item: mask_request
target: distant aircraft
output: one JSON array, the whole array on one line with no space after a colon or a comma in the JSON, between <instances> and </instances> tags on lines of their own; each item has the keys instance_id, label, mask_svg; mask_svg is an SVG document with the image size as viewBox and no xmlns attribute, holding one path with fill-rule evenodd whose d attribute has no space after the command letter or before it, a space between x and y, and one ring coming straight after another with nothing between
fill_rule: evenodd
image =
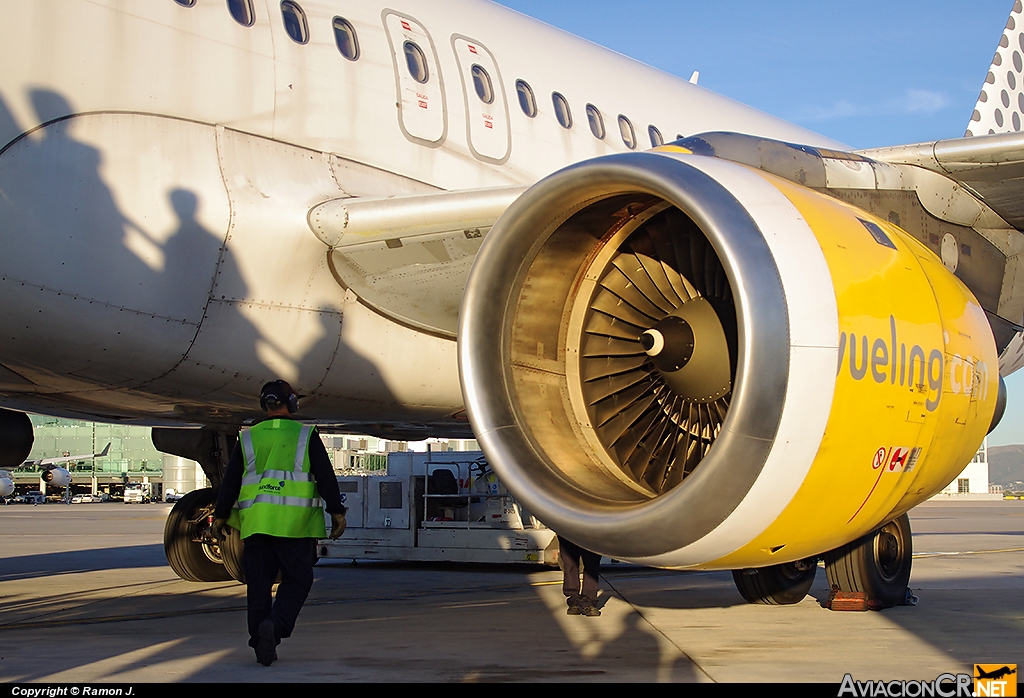
<instances>
[{"instance_id":1,"label":"distant aircraft","mask_svg":"<svg viewBox=\"0 0 1024 698\"><path fill-rule=\"evenodd\" d=\"M72 476L69 470L59 466L59 464L104 457L108 455L111 444L109 441L101 452L31 460L27 460L14 468L0 467L0 497L9 496L14 490L14 484L10 473L12 469L31 467L43 470L40 477L47 485L66 488L72 483Z\"/></svg>"},{"instance_id":2,"label":"distant aircraft","mask_svg":"<svg viewBox=\"0 0 1024 698\"><path fill-rule=\"evenodd\" d=\"M745 599L790 604L803 598L823 557L830 583L892 605L903 601L912 563L908 509L939 491L963 469L1003 410L1003 376L1024 365L1024 211L1020 185L1024 159L1021 11L1015 5L964 138L859 152L775 118L491 3L471 1L39 0L3 5L0 88L0 387L5 462L21 462L33 441L24 411L150 424L157 449L198 461L216 488L240 428L259 417L254 400L263 381L280 376L301 389L303 419L392 438L475 435L506 487L540 520L586 548L644 564L731 570ZM204 522L214 492L202 489L178 501L164 535L170 564L184 579L225 579L229 573Z\"/></svg>"}]
</instances>

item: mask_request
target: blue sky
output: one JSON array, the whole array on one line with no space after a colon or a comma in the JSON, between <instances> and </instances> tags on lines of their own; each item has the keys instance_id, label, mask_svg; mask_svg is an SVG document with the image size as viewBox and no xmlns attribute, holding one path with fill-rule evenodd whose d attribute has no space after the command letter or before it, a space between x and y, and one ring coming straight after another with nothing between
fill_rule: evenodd
<instances>
[{"instance_id":1,"label":"blue sky","mask_svg":"<svg viewBox=\"0 0 1024 698\"><path fill-rule=\"evenodd\" d=\"M683 78L699 69L700 85L858 148L962 137L1014 0L977 0L957 2L903 0L899 2L868 0L852 3L796 2L700 2L580 0L503 0L501 4ZM1009 399L1006 417L989 440L990 446L1024 442L1024 369L1008 379Z\"/></svg>"},{"instance_id":2,"label":"blue sky","mask_svg":"<svg viewBox=\"0 0 1024 698\"><path fill-rule=\"evenodd\" d=\"M977 0L959 3L922 1L838 3L804 2L696 2L580 0L504 0L502 4L685 79L699 69L701 85L859 148L962 136L1014 0Z\"/></svg>"}]
</instances>

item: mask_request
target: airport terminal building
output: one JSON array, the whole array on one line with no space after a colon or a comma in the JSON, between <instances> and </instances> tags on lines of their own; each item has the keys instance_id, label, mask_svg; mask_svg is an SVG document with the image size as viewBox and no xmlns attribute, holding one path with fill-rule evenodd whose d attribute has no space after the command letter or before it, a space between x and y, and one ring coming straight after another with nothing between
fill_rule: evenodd
<instances>
[{"instance_id":1,"label":"airport terminal building","mask_svg":"<svg viewBox=\"0 0 1024 698\"><path fill-rule=\"evenodd\" d=\"M72 476L72 492L76 494L86 493L119 496L128 482L146 482L163 486L165 482L166 459L178 460L158 452L153 445L148 427L118 424L109 424L31 415L35 439L29 460L80 455L84 457L66 465ZM15 470L12 475L19 490L41 488L40 468L28 466ZM107 444L111 444L106 456L95 458L89 456L103 451ZM190 490L195 488L195 476L193 472ZM172 463L172 473L177 473Z\"/></svg>"},{"instance_id":2,"label":"airport terminal building","mask_svg":"<svg viewBox=\"0 0 1024 698\"><path fill-rule=\"evenodd\" d=\"M937 495L933 499L956 497L975 499L1002 498L1001 493L990 493L988 453L988 443L986 438L971 461L965 468L962 473Z\"/></svg>"},{"instance_id":3,"label":"airport terminal building","mask_svg":"<svg viewBox=\"0 0 1024 698\"><path fill-rule=\"evenodd\" d=\"M71 487L73 494L106 494L116 497L122 495L126 483L150 483L156 493L161 494L171 491L182 493L209 486L202 468L195 461L159 452L153 445L150 427L103 423L30 415L36 437L28 461L82 454L82 458L66 465L73 478ZM447 440L435 443L391 441L364 436L323 434L322 438L337 473L382 471L386 469L387 453L411 450L474 451L479 448L475 440ZM40 489L45 485L40 481L41 467L25 466L12 472L18 492ZM107 455L95 458L90 455L100 453L110 444Z\"/></svg>"}]
</instances>

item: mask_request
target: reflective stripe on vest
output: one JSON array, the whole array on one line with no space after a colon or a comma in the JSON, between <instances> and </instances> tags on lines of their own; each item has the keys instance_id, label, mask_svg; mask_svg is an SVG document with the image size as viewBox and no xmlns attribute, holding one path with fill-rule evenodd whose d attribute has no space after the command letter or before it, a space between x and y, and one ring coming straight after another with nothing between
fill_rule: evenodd
<instances>
[{"instance_id":1,"label":"reflective stripe on vest","mask_svg":"<svg viewBox=\"0 0 1024 698\"><path fill-rule=\"evenodd\" d=\"M245 466L237 508L239 515L242 538L258 533L282 537L308 537L321 538L326 536L322 504L317 492L315 480L309 470L308 444L314 427L285 419L268 420L241 432L240 439Z\"/></svg>"},{"instance_id":2,"label":"reflective stripe on vest","mask_svg":"<svg viewBox=\"0 0 1024 698\"><path fill-rule=\"evenodd\" d=\"M256 484L262 479L265 478L276 480L286 480L304 482L310 482L314 481L311 473L276 470L264 470L262 474L256 473L254 465L252 473L247 472L243 477L242 486Z\"/></svg>"},{"instance_id":3,"label":"reflective stripe on vest","mask_svg":"<svg viewBox=\"0 0 1024 698\"><path fill-rule=\"evenodd\" d=\"M318 497L314 499L294 497L286 497L263 494L259 494L254 498L238 504L240 510L247 509L258 503L270 503L284 506L305 507L321 507L321 501Z\"/></svg>"}]
</instances>

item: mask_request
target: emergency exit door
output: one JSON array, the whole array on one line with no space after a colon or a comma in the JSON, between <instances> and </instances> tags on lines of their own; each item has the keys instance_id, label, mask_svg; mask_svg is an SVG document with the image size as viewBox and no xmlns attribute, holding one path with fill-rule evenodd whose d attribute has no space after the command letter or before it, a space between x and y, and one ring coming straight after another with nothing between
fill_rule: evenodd
<instances>
[{"instance_id":1,"label":"emergency exit door","mask_svg":"<svg viewBox=\"0 0 1024 698\"><path fill-rule=\"evenodd\" d=\"M495 59L488 49L468 37L454 35L451 40L459 66L465 101L467 125L467 136L471 152L479 159L498 164L504 163L510 155L511 135L507 100L504 87Z\"/></svg>"},{"instance_id":2,"label":"emergency exit door","mask_svg":"<svg viewBox=\"0 0 1024 698\"><path fill-rule=\"evenodd\" d=\"M384 23L391 48L396 79L397 95L396 107L401 130L411 141L435 147L443 142L447 134L447 119L443 80L432 39L424 27L412 18L388 11L384 16Z\"/></svg>"}]
</instances>

